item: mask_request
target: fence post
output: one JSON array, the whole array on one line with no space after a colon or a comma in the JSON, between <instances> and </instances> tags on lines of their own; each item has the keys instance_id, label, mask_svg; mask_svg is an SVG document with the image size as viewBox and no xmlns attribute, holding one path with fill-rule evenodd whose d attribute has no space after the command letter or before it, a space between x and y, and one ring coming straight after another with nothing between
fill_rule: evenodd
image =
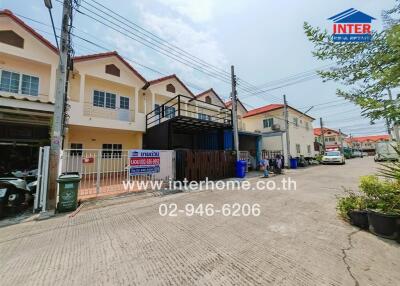
<instances>
[{"instance_id":1,"label":"fence post","mask_svg":"<svg viewBox=\"0 0 400 286\"><path fill-rule=\"evenodd\" d=\"M178 97L178 116L182 115L181 114L181 107L180 104L181 106L180 96L179 94Z\"/></svg>"},{"instance_id":2,"label":"fence post","mask_svg":"<svg viewBox=\"0 0 400 286\"><path fill-rule=\"evenodd\" d=\"M101 154L102 154L101 150L98 150L97 155L97 165L96 188L96 194L98 195L100 191L100 184L101 168Z\"/></svg>"},{"instance_id":3,"label":"fence post","mask_svg":"<svg viewBox=\"0 0 400 286\"><path fill-rule=\"evenodd\" d=\"M48 183L49 167L50 147L45 145L44 150L42 166L43 171L42 175L42 179L41 184L42 182L42 188L43 192L41 198L42 204L42 208L41 212L45 213L46 212L47 204Z\"/></svg>"},{"instance_id":4,"label":"fence post","mask_svg":"<svg viewBox=\"0 0 400 286\"><path fill-rule=\"evenodd\" d=\"M37 183L37 188L36 195L34 199L34 203L33 212L35 212L39 207L40 198L42 194L41 193L41 185L43 174L42 166L43 154L43 147L40 147L39 150L38 166Z\"/></svg>"}]
</instances>

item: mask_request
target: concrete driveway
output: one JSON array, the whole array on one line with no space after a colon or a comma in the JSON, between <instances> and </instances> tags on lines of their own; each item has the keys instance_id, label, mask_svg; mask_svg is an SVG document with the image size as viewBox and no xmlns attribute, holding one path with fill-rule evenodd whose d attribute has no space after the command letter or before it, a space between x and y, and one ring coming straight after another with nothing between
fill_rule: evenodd
<instances>
[{"instance_id":1,"label":"concrete driveway","mask_svg":"<svg viewBox=\"0 0 400 286\"><path fill-rule=\"evenodd\" d=\"M375 172L376 165L371 158L348 160L346 166L318 166L296 171L289 171L286 175L297 181L297 191L208 191L178 194L161 197L150 197L139 200L129 197L102 203L94 208L84 208L73 218L63 215L45 221L31 222L0 228L0 280L2 285L319 285L400 285L400 245L357 229L337 218L335 207L335 195L342 193L342 186L356 188L359 176ZM217 206L236 202L240 203L261 204L261 216L237 217L219 215L209 216L193 216L161 217L158 212L159 203L176 203L181 209L187 202L195 205L212 203ZM273 180L281 180L282 175Z\"/></svg>"}]
</instances>

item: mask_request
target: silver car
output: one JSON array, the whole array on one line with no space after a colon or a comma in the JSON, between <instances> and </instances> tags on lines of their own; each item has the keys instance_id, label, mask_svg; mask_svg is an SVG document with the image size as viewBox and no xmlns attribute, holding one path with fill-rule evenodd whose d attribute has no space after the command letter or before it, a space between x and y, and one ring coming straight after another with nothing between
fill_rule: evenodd
<instances>
[{"instance_id":1,"label":"silver car","mask_svg":"<svg viewBox=\"0 0 400 286\"><path fill-rule=\"evenodd\" d=\"M328 151L323 155L321 163L324 164L340 164L344 165L345 163L345 158L343 154L339 151Z\"/></svg>"}]
</instances>

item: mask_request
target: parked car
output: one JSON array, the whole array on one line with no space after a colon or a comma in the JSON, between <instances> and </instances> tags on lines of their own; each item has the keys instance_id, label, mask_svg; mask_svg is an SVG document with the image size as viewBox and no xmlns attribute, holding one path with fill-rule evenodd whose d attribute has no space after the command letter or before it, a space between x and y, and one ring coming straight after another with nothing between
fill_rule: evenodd
<instances>
[{"instance_id":1,"label":"parked car","mask_svg":"<svg viewBox=\"0 0 400 286\"><path fill-rule=\"evenodd\" d=\"M321 162L323 164L345 164L345 158L343 154L339 151L327 151L323 156Z\"/></svg>"},{"instance_id":2,"label":"parked car","mask_svg":"<svg viewBox=\"0 0 400 286\"><path fill-rule=\"evenodd\" d=\"M394 142L381 142L376 144L375 155L374 160L377 161L394 161L399 160L399 157L393 146Z\"/></svg>"},{"instance_id":3,"label":"parked car","mask_svg":"<svg viewBox=\"0 0 400 286\"><path fill-rule=\"evenodd\" d=\"M363 152L356 150L354 150L352 154L352 157L355 158L362 158L363 156Z\"/></svg>"}]
</instances>

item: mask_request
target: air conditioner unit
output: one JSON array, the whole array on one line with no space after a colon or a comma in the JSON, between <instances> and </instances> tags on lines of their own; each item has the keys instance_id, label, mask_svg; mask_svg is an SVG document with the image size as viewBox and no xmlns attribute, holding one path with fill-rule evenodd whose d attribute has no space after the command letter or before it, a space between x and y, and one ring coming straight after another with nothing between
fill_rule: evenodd
<instances>
[{"instance_id":1,"label":"air conditioner unit","mask_svg":"<svg viewBox=\"0 0 400 286\"><path fill-rule=\"evenodd\" d=\"M276 131L280 131L281 129L279 124L273 124L272 126L272 130Z\"/></svg>"}]
</instances>

